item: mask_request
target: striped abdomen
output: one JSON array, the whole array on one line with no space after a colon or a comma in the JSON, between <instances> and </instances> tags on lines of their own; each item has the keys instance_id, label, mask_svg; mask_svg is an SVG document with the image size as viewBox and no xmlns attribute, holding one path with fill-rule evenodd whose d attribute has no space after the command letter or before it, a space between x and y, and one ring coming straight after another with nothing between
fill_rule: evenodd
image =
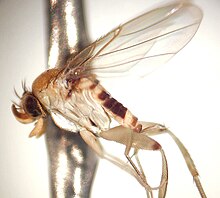
<instances>
[{"instance_id":1,"label":"striped abdomen","mask_svg":"<svg viewBox=\"0 0 220 198\"><path fill-rule=\"evenodd\" d=\"M125 107L122 104L112 97L111 96L100 84L96 83L95 83L90 86L91 92L92 90L92 95L101 105L107 113L122 125L126 127L130 128L137 132L140 132L141 130L141 126L142 125L138 124L138 119Z\"/></svg>"}]
</instances>

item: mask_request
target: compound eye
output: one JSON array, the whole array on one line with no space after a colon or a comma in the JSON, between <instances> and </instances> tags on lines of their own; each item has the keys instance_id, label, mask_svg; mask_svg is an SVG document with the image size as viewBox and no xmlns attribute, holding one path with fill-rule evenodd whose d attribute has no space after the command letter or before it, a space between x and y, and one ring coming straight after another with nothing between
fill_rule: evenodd
<instances>
[{"instance_id":1,"label":"compound eye","mask_svg":"<svg viewBox=\"0 0 220 198\"><path fill-rule=\"evenodd\" d=\"M27 95L24 100L23 105L23 107L25 112L33 117L37 117L41 115L42 115L41 107L39 102L38 101L35 97L31 95Z\"/></svg>"}]
</instances>

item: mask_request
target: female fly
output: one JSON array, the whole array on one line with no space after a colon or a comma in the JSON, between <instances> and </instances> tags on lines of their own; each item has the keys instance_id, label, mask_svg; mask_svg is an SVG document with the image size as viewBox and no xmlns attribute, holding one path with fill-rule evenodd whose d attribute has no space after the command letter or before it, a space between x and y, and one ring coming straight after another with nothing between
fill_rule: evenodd
<instances>
[{"instance_id":1,"label":"female fly","mask_svg":"<svg viewBox=\"0 0 220 198\"><path fill-rule=\"evenodd\" d=\"M126 75L130 73L143 76L150 71L160 63L168 60L180 50L189 42L196 32L200 24L202 17L202 13L200 9L193 4L182 2L172 3L172 4L160 7L137 17L118 27L91 44L75 56L70 57L63 68L54 68L46 71L36 78L32 85L32 92L25 89L19 105L12 104L12 110L17 120L23 123L37 122L29 136L39 136L44 133L49 114L57 126L61 128L75 133L79 133L86 142L101 156L111 161L136 177L140 183L144 186L152 198L152 189L159 189L159 196L165 198L167 182L167 166L165 156L160 144L148 136L165 132L171 135L183 154L190 171L196 182L199 191L202 197L206 197L198 178L198 173L192 160L187 151L180 141L165 127L159 124L153 123L139 122L137 118L125 107L108 93L99 81L109 77L114 77ZM160 150L163 162L163 172L161 182L159 187L153 188L149 186L140 164L137 167L129 156L129 152L131 148L135 148L135 154L139 149L154 150ZM115 141L126 145L125 155L130 162L131 168L117 159L104 153L98 141L97 137L101 137L106 139ZM110 123L112 118L116 120L122 127L110 129ZM141 61L141 65L137 64Z\"/></svg>"}]
</instances>

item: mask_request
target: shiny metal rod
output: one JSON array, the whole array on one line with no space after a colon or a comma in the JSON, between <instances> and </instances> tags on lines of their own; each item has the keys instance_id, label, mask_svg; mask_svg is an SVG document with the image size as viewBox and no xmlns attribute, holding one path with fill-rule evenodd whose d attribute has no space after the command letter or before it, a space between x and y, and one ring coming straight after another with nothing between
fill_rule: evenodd
<instances>
[{"instance_id":1,"label":"shiny metal rod","mask_svg":"<svg viewBox=\"0 0 220 198\"><path fill-rule=\"evenodd\" d=\"M70 55L78 52L88 45L88 40L86 32L85 23L83 12L82 0L49 0L48 12L49 16L49 40L48 63L48 67L52 68L55 67L63 67L63 66L67 59Z\"/></svg>"},{"instance_id":2,"label":"shiny metal rod","mask_svg":"<svg viewBox=\"0 0 220 198\"><path fill-rule=\"evenodd\" d=\"M94 153L81 138L80 135L62 130L55 125L51 119L46 134L46 144L48 149L49 159L49 165L51 189L51 198L71 198L75 197L80 198L88 198L90 193L92 183L97 163L97 158ZM67 59L70 55L78 52L89 43L87 38L83 13L83 6L81 0L50 0L48 3L48 15L49 21L48 41L49 39L48 48L48 68L59 67L63 67Z\"/></svg>"}]
</instances>

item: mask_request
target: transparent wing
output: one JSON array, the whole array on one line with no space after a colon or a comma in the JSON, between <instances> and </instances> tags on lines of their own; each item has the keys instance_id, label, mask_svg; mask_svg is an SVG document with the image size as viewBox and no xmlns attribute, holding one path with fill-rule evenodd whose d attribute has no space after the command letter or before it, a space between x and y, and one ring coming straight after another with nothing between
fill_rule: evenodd
<instances>
[{"instance_id":1,"label":"transparent wing","mask_svg":"<svg viewBox=\"0 0 220 198\"><path fill-rule=\"evenodd\" d=\"M180 50L189 42L196 32L202 19L202 13L200 9L191 3L178 2L155 9L129 21L110 32L106 35L93 43L86 48L74 58L70 59L66 68L66 73L77 67L81 69L85 73L95 73L99 78L125 75L130 72L134 73L138 72L138 75L144 75L151 71L156 66L166 61L174 55ZM143 61L143 64L138 65L138 61Z\"/></svg>"}]
</instances>

